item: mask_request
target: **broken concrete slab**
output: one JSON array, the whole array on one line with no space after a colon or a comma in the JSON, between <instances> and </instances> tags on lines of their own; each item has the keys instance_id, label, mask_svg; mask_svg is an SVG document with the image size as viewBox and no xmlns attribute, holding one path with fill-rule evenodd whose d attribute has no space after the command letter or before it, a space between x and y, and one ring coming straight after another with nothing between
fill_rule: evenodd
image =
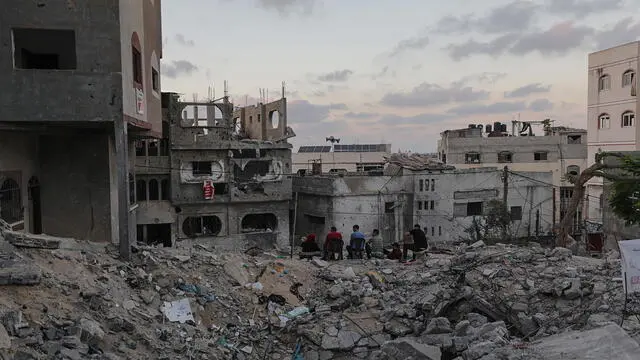
<instances>
[{"instance_id":1,"label":"broken concrete slab","mask_svg":"<svg viewBox=\"0 0 640 360\"><path fill-rule=\"evenodd\" d=\"M541 359L550 360L598 360L605 359L628 360L636 360L640 351L640 345L627 334L622 328L615 324L610 324L600 328L584 331L574 331L561 334L543 339L534 345L534 349L541 355Z\"/></svg>"},{"instance_id":2,"label":"broken concrete slab","mask_svg":"<svg viewBox=\"0 0 640 360\"><path fill-rule=\"evenodd\" d=\"M4 231L3 236L8 242L17 247L31 248L50 249L58 249L60 246L61 238L51 236L42 234L32 234L23 232L13 231Z\"/></svg>"},{"instance_id":3,"label":"broken concrete slab","mask_svg":"<svg viewBox=\"0 0 640 360\"><path fill-rule=\"evenodd\" d=\"M0 349L7 349L11 348L11 339L7 331L4 326L5 325L0 324Z\"/></svg>"},{"instance_id":4,"label":"broken concrete slab","mask_svg":"<svg viewBox=\"0 0 640 360\"><path fill-rule=\"evenodd\" d=\"M38 267L26 260L4 260L0 259L0 285L35 285L40 283L42 275L41 271Z\"/></svg>"},{"instance_id":5,"label":"broken concrete slab","mask_svg":"<svg viewBox=\"0 0 640 360\"><path fill-rule=\"evenodd\" d=\"M442 356L441 351L439 347L421 344L411 339L402 338L385 343L382 347L382 352L386 355L388 359L395 359L432 360L440 360Z\"/></svg>"}]
</instances>

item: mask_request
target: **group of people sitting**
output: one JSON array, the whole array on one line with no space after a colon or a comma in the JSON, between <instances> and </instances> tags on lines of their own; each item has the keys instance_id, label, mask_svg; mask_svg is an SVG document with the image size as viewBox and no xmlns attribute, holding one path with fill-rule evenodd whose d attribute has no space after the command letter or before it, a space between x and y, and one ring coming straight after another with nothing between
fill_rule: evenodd
<instances>
[{"instance_id":1,"label":"group of people sitting","mask_svg":"<svg viewBox=\"0 0 640 360\"><path fill-rule=\"evenodd\" d=\"M382 259L386 258L403 262L408 260L408 253L410 249L412 253L412 259L409 261L415 261L417 253L425 251L428 247L427 240L425 232L421 228L417 223L412 231L404 233L402 251L399 243L393 243L391 249L384 249L383 240L378 229L374 229L369 240L360 230L359 225L354 225L350 237L349 242L346 247L348 259L364 259L365 255L369 259L375 258ZM316 242L316 234L307 235L302 244L301 258L310 258L322 254L322 260L343 260L343 253L344 241L342 233L338 232L336 227L331 227L330 231L327 235L322 250Z\"/></svg>"}]
</instances>

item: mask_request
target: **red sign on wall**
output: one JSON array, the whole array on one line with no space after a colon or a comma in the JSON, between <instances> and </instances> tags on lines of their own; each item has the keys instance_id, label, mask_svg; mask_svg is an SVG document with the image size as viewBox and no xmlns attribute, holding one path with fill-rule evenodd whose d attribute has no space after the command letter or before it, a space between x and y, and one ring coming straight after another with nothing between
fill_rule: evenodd
<instances>
[{"instance_id":1,"label":"red sign on wall","mask_svg":"<svg viewBox=\"0 0 640 360\"><path fill-rule=\"evenodd\" d=\"M214 197L215 193L215 189L211 180L205 180L203 186L204 199L207 200L212 200Z\"/></svg>"}]
</instances>

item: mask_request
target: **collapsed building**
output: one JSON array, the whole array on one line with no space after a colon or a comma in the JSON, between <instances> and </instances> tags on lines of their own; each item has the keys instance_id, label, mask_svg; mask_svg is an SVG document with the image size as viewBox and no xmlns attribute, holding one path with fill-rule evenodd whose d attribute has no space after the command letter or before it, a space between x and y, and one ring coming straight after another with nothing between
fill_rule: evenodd
<instances>
[{"instance_id":1,"label":"collapsed building","mask_svg":"<svg viewBox=\"0 0 640 360\"><path fill-rule=\"evenodd\" d=\"M195 102L182 102L175 93L163 93L164 130L163 139L159 141L142 141L138 143L136 169L141 174L136 185L139 205L138 239L152 243L163 242L166 246L187 238L209 238L218 247L230 249L249 246L270 247L274 245L282 247L289 245L289 202L291 198L291 146L287 140L296 135L287 124L287 101L285 97L270 103L235 108L227 96L215 101Z\"/></svg>"}]
</instances>

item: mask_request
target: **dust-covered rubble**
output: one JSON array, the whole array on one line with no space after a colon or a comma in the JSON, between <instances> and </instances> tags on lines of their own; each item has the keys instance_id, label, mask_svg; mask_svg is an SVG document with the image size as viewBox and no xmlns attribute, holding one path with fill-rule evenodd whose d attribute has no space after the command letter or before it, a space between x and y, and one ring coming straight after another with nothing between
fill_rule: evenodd
<instances>
[{"instance_id":1,"label":"dust-covered rubble","mask_svg":"<svg viewBox=\"0 0 640 360\"><path fill-rule=\"evenodd\" d=\"M545 249L534 243L526 247L476 244L470 247L433 252L415 262L404 264L388 260L347 260L335 262L292 259L267 250L247 253L216 253L214 246L198 243L181 243L175 248L135 247L131 263L119 262L114 248L63 239L57 249L11 248L0 253L25 261L42 273L39 283L4 285L0 294L0 359L299 359L454 359L458 360L535 359L541 352L535 343L563 335L567 331L596 330L621 320L623 299L618 260L613 256L604 260L572 256L565 248ZM634 338L640 331L640 322L627 316L620 331Z\"/></svg>"}]
</instances>

